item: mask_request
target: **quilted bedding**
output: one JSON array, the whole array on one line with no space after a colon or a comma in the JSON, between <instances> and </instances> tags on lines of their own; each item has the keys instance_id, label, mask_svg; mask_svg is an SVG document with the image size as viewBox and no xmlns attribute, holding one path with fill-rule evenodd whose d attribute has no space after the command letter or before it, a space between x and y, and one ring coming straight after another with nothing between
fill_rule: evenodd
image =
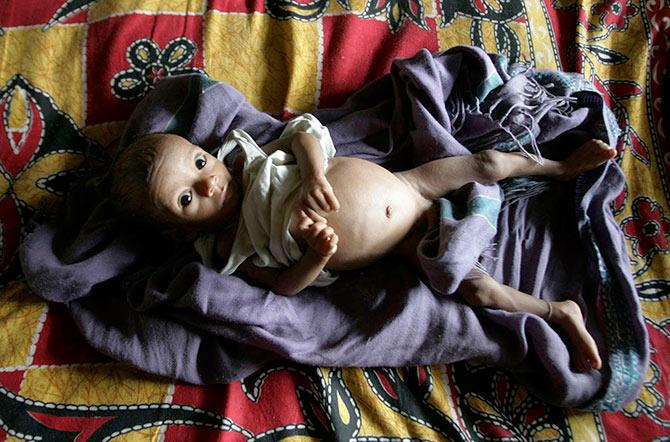
<instances>
[{"instance_id":1,"label":"quilted bedding","mask_svg":"<svg viewBox=\"0 0 670 442\"><path fill-rule=\"evenodd\" d=\"M505 440L654 440L668 433L667 380L668 315L669 220L667 170L670 166L662 88L667 60L669 11L663 2L634 3L617 0L587 3L565 1L455 2L304 2L142 1L73 0L46 2L4 2L0 8L0 73L2 117L0 147L3 193L0 200L2 289L0 299L0 439L41 437L45 440L96 440L108 437L182 439L275 440L297 436L340 439ZM221 386L199 387L145 375L90 350L62 305L46 303L33 295L22 280L15 252L35 217L60 207L70 184L85 171L107 161L109 143L118 138L132 109L160 78L186 73L203 73L237 87L256 108L282 117L341 104L353 91L388 72L392 58L411 56L421 48L435 51L470 43L540 67L581 72L603 95L622 127L617 159L627 176L627 187L611 207L628 241L628 251L650 338L651 360L640 396L617 413L590 413L553 407L536 398L503 370L465 363L397 369L316 368L276 362L237 382Z\"/></svg>"}]
</instances>

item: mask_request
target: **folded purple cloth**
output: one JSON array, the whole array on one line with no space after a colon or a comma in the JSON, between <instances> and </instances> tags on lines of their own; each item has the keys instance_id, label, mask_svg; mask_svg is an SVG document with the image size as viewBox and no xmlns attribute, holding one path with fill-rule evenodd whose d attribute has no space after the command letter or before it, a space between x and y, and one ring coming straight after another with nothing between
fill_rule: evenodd
<instances>
[{"instance_id":1,"label":"folded purple cloth","mask_svg":"<svg viewBox=\"0 0 670 442\"><path fill-rule=\"evenodd\" d=\"M252 286L236 276L223 276L201 265L190 247L175 249L148 232L136 232L120 224L112 214L103 179L93 180L75 189L67 201L67 215L57 224L40 225L22 244L20 255L26 279L35 292L46 299L67 304L82 333L98 350L150 372L197 383L226 382L244 377L274 358L286 358L300 363L328 366L401 366L470 360L507 367L534 392L554 404L618 410L639 392L648 361L647 337L629 266L623 236L611 214L608 203L622 190L624 174L613 161L578 178L574 184L549 185L550 191L538 191L538 186L504 188L509 200L494 216L444 217L434 244L420 253L428 278L420 276L405 263L391 257L360 271L344 273L334 285L321 289L309 288L296 297L282 297ZM599 95L577 76L534 71L471 47L459 47L438 55L422 51L410 59L397 60L388 74L352 96L342 107L313 112L329 129L340 155L363 157L392 169L407 168L437 157L468 154L485 148L518 149L558 159L591 137L614 143L617 131ZM200 75L164 79L139 105L129 120L122 146L141 134L160 131L177 133L208 150L216 150L230 130L242 127L261 145L277 137L285 124L252 108L237 90ZM556 331L540 318L530 314L471 308L450 294L483 253L482 264L501 281L547 300L567 296L580 302L603 357L604 369L578 374L570 369L570 351ZM500 196L499 187L475 185L449 199L455 210L479 197Z\"/></svg>"}]
</instances>

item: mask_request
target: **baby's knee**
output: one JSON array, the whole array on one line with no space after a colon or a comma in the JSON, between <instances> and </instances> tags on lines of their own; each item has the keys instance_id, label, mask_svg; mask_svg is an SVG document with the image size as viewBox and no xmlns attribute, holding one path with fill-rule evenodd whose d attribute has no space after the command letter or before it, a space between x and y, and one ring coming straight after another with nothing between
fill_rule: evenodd
<instances>
[{"instance_id":1,"label":"baby's knee","mask_svg":"<svg viewBox=\"0 0 670 442\"><path fill-rule=\"evenodd\" d=\"M458 292L469 305L477 307L488 307L494 305L495 289L485 276L481 278L464 280L459 287Z\"/></svg>"},{"instance_id":2,"label":"baby's knee","mask_svg":"<svg viewBox=\"0 0 670 442\"><path fill-rule=\"evenodd\" d=\"M473 155L478 181L484 183L494 183L506 178L506 167L504 159L505 154L492 149L488 149Z\"/></svg>"}]
</instances>

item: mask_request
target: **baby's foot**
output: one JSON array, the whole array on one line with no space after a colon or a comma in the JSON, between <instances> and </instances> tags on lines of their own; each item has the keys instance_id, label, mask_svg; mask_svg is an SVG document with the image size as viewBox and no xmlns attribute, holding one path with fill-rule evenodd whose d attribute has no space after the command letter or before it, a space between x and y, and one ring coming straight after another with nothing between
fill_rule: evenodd
<instances>
[{"instance_id":1,"label":"baby's foot","mask_svg":"<svg viewBox=\"0 0 670 442\"><path fill-rule=\"evenodd\" d=\"M593 169L611 159L616 155L615 149L600 140L593 139L584 143L578 148L566 159L561 162L562 170L559 179L564 180L568 180L573 178L583 172Z\"/></svg>"},{"instance_id":2,"label":"baby's foot","mask_svg":"<svg viewBox=\"0 0 670 442\"><path fill-rule=\"evenodd\" d=\"M596 344L592 337L588 332L583 321L581 309L575 302L569 300L558 302L551 302L552 312L549 321L559 326L563 332L564 337L568 339L572 352L571 359L576 370L581 372L585 372L594 369L601 369L602 363Z\"/></svg>"}]
</instances>

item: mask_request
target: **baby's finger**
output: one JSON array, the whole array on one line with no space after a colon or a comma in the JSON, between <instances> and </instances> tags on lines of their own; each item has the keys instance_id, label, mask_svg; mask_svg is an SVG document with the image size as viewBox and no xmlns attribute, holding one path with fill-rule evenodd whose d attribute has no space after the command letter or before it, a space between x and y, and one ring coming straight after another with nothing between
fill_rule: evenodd
<instances>
[{"instance_id":1,"label":"baby's finger","mask_svg":"<svg viewBox=\"0 0 670 442\"><path fill-rule=\"evenodd\" d=\"M325 192L324 196L330 208L330 210L337 211L340 209L340 205L338 200L337 198L332 191Z\"/></svg>"},{"instance_id":2,"label":"baby's finger","mask_svg":"<svg viewBox=\"0 0 670 442\"><path fill-rule=\"evenodd\" d=\"M322 222L316 222L309 226L309 232L313 238L317 239L326 228L327 228L327 224L326 224Z\"/></svg>"},{"instance_id":3,"label":"baby's finger","mask_svg":"<svg viewBox=\"0 0 670 442\"><path fill-rule=\"evenodd\" d=\"M329 226L326 226L324 229L319 232L319 238L322 239L326 239L334 235L334 233L335 233L333 228Z\"/></svg>"},{"instance_id":4,"label":"baby's finger","mask_svg":"<svg viewBox=\"0 0 670 442\"><path fill-rule=\"evenodd\" d=\"M327 224L327 220L317 212L313 209L310 207L306 207L304 210L311 219L315 222L321 222L325 224Z\"/></svg>"},{"instance_id":5,"label":"baby's finger","mask_svg":"<svg viewBox=\"0 0 670 442\"><path fill-rule=\"evenodd\" d=\"M298 215L299 219L298 220L298 229L303 231L308 229L314 222L305 212L304 210L300 210L299 214Z\"/></svg>"},{"instance_id":6,"label":"baby's finger","mask_svg":"<svg viewBox=\"0 0 670 442\"><path fill-rule=\"evenodd\" d=\"M324 195L323 192L319 191L313 194L313 196L319 207L327 213L330 209L329 204L328 204Z\"/></svg>"},{"instance_id":7,"label":"baby's finger","mask_svg":"<svg viewBox=\"0 0 670 442\"><path fill-rule=\"evenodd\" d=\"M314 191L306 198L307 202L306 206L315 210L320 210L326 212L330 211L325 200L318 192Z\"/></svg>"},{"instance_id":8,"label":"baby's finger","mask_svg":"<svg viewBox=\"0 0 670 442\"><path fill-rule=\"evenodd\" d=\"M312 193L311 193L304 195L303 204L304 206L309 209L315 210L320 208L318 201L317 201Z\"/></svg>"},{"instance_id":9,"label":"baby's finger","mask_svg":"<svg viewBox=\"0 0 670 442\"><path fill-rule=\"evenodd\" d=\"M323 248L322 252L324 256L331 256L335 254L337 250L338 246L338 235L334 234L327 237L323 243Z\"/></svg>"}]
</instances>

